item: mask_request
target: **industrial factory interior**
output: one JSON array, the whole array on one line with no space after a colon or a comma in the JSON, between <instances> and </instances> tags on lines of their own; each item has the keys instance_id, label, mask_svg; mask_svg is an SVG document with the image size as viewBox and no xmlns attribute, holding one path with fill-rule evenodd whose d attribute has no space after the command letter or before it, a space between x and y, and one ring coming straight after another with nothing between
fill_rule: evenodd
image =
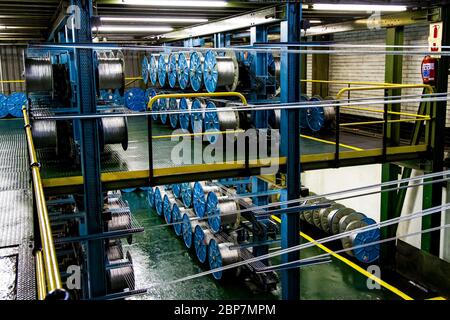
<instances>
[{"instance_id":1,"label":"industrial factory interior","mask_svg":"<svg viewBox=\"0 0 450 320\"><path fill-rule=\"evenodd\" d=\"M114 300L118 303L186 302L167 310L175 319L191 316L279 315L279 303L343 300L364 301L443 300L423 303L444 304L450 299L450 127L449 88L450 48L450 1L411 1L305 0L301 1L111 0L0 0L0 300L35 300ZM203 310L202 303L218 303Z\"/></svg>"}]
</instances>

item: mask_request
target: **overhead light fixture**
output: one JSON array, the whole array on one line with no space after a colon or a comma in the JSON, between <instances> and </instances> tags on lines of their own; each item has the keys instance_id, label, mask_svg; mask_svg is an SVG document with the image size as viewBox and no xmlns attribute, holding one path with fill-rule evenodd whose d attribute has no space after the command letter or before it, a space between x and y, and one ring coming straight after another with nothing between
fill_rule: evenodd
<instances>
[{"instance_id":1,"label":"overhead light fixture","mask_svg":"<svg viewBox=\"0 0 450 320\"><path fill-rule=\"evenodd\" d=\"M163 0L165 1L157 0L123 0L124 4L136 5L151 6L162 6L164 7L168 6L173 7L223 7L227 6L227 1L191 1L187 0L183 1L177 0Z\"/></svg>"},{"instance_id":2,"label":"overhead light fixture","mask_svg":"<svg viewBox=\"0 0 450 320\"><path fill-rule=\"evenodd\" d=\"M315 24L322 23L322 21L320 20L309 20L309 22Z\"/></svg>"},{"instance_id":3,"label":"overhead light fixture","mask_svg":"<svg viewBox=\"0 0 450 320\"><path fill-rule=\"evenodd\" d=\"M407 11L407 6L391 5L364 5L342 4L313 4L313 10L330 11L369 11L374 12L372 11L394 12Z\"/></svg>"},{"instance_id":4,"label":"overhead light fixture","mask_svg":"<svg viewBox=\"0 0 450 320\"><path fill-rule=\"evenodd\" d=\"M182 18L160 17L155 17L151 18L147 17L100 17L101 22L102 21L123 22L161 22L184 23L195 23L208 22L208 19L204 18Z\"/></svg>"},{"instance_id":5,"label":"overhead light fixture","mask_svg":"<svg viewBox=\"0 0 450 320\"><path fill-rule=\"evenodd\" d=\"M94 27L93 26L92 31L97 32L112 32L112 33L116 32L120 33L121 32L140 32L144 33L153 32L168 32L173 30L173 28L164 26L163 27L143 26L120 26L116 25L114 26L106 25L104 26Z\"/></svg>"}]
</instances>

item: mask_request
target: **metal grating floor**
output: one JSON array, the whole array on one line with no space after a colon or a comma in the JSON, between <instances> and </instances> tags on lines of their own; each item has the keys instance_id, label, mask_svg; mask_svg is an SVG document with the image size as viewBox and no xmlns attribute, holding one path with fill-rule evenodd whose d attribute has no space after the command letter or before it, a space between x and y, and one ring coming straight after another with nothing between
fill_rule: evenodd
<instances>
[{"instance_id":1,"label":"metal grating floor","mask_svg":"<svg viewBox=\"0 0 450 320\"><path fill-rule=\"evenodd\" d=\"M14 268L9 268L8 281L8 287L13 291L1 296L5 299L35 299L35 277L34 262L32 254L33 242L33 201L29 171L26 140L23 131L23 119L0 120L0 257L5 263L14 261Z\"/></svg>"}]
</instances>

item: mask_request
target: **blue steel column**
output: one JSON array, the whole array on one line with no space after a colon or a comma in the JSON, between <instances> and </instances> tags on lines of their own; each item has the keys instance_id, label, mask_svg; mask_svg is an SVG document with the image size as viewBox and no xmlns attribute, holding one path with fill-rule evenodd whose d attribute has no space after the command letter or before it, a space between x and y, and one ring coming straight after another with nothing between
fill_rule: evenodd
<instances>
[{"instance_id":1,"label":"blue steel column","mask_svg":"<svg viewBox=\"0 0 450 320\"><path fill-rule=\"evenodd\" d=\"M84 203L86 215L87 230L88 234L97 234L103 232L102 209L102 193L100 177L100 163L99 140L98 128L96 119L84 120L80 122L81 141L80 139L82 172L84 180ZM96 113L96 104L94 62L94 53L92 49L77 49L76 59L78 74L79 106L81 114ZM104 259L104 247L103 240L92 240L87 243L87 274L89 285L89 292L85 294L85 298L90 298L106 295L106 281ZM92 1L78 0L73 0L72 4L76 5L80 8L81 20L80 29L76 31L76 43L92 43L90 18L92 15Z\"/></svg>"},{"instance_id":2,"label":"blue steel column","mask_svg":"<svg viewBox=\"0 0 450 320\"><path fill-rule=\"evenodd\" d=\"M300 195L300 174L299 109L290 109L281 111L281 156L287 156L287 200L298 199ZM281 103L294 102L300 101L300 55L296 53L281 52ZM297 3L286 4L286 21L281 22L281 42L294 43L299 43L300 37L301 5ZM282 214L281 233L281 240L282 248L288 248L299 244L299 214ZM297 300L300 298L300 272L298 268L291 269L282 271L282 299ZM297 251L282 256L282 263L299 260L299 252Z\"/></svg>"}]
</instances>

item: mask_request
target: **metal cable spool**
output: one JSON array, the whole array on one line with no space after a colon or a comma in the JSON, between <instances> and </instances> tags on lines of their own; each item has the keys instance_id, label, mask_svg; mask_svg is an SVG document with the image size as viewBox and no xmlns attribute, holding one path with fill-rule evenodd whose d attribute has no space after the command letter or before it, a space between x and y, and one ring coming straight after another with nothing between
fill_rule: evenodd
<instances>
[{"instance_id":1,"label":"metal cable spool","mask_svg":"<svg viewBox=\"0 0 450 320\"><path fill-rule=\"evenodd\" d=\"M112 268L107 271L107 276L108 292L112 293L121 292L126 289L133 290L135 289L135 281L134 270L132 264L131 256L129 252L127 252L127 257L129 264L121 267Z\"/></svg>"},{"instance_id":2,"label":"metal cable spool","mask_svg":"<svg viewBox=\"0 0 450 320\"><path fill-rule=\"evenodd\" d=\"M178 58L178 65L177 74L178 82L181 90L182 89L183 90L187 88L189 84L189 72L190 58L190 54L186 52L180 52Z\"/></svg>"},{"instance_id":3,"label":"metal cable spool","mask_svg":"<svg viewBox=\"0 0 450 320\"><path fill-rule=\"evenodd\" d=\"M181 184L173 184L172 187L172 191L176 199L180 199L181 197Z\"/></svg>"},{"instance_id":4,"label":"metal cable spool","mask_svg":"<svg viewBox=\"0 0 450 320\"><path fill-rule=\"evenodd\" d=\"M159 99L155 100L157 101L154 101L151 107L151 111L159 111ZM157 93L156 91L152 89L150 92L150 97L146 103L146 108L148 108L148 103L149 105L150 98L152 98L157 95ZM158 114L152 114L152 118L154 121L158 120L159 116Z\"/></svg>"},{"instance_id":5,"label":"metal cable spool","mask_svg":"<svg viewBox=\"0 0 450 320\"><path fill-rule=\"evenodd\" d=\"M300 108L299 111L300 124L300 128L303 129L308 128L307 119L307 109L303 108ZM302 94L300 96L300 102L305 102L310 100L310 98L308 95ZM281 109L280 111L280 120L281 118ZM305 106L304 104L303 106Z\"/></svg>"},{"instance_id":6,"label":"metal cable spool","mask_svg":"<svg viewBox=\"0 0 450 320\"><path fill-rule=\"evenodd\" d=\"M185 110L187 111L180 114L179 113L179 117L180 127L184 130L188 131L190 127L190 119L191 115L190 111L192 103L191 99L181 98L179 104L179 109L181 110Z\"/></svg>"},{"instance_id":7,"label":"metal cable spool","mask_svg":"<svg viewBox=\"0 0 450 320\"><path fill-rule=\"evenodd\" d=\"M9 113L7 108L6 105L7 96L4 96L6 95L0 93L0 118L2 118L6 117Z\"/></svg>"},{"instance_id":8,"label":"metal cable spool","mask_svg":"<svg viewBox=\"0 0 450 320\"><path fill-rule=\"evenodd\" d=\"M334 106L327 106L329 107L324 107L325 125L326 127L334 129L336 124L336 107ZM335 101L334 97L330 96L328 96L323 99L323 100L328 102L332 101L334 102Z\"/></svg>"},{"instance_id":9,"label":"metal cable spool","mask_svg":"<svg viewBox=\"0 0 450 320\"><path fill-rule=\"evenodd\" d=\"M322 216L327 213L327 209L330 210L329 206L328 208L323 208L316 210L313 211L313 216L312 214L313 222L313 226L314 224L317 228L322 229L321 222L321 216Z\"/></svg>"},{"instance_id":10,"label":"metal cable spool","mask_svg":"<svg viewBox=\"0 0 450 320\"><path fill-rule=\"evenodd\" d=\"M191 88L195 91L199 91L202 85L203 77L203 63L204 59L203 55L199 52L194 52L190 55L189 70L189 79L191 84Z\"/></svg>"},{"instance_id":11,"label":"metal cable spool","mask_svg":"<svg viewBox=\"0 0 450 320\"><path fill-rule=\"evenodd\" d=\"M157 187L156 186L154 195L155 207L156 211L159 216L162 216L163 212L163 202L164 196L169 192L165 190L164 191L163 187Z\"/></svg>"},{"instance_id":12,"label":"metal cable spool","mask_svg":"<svg viewBox=\"0 0 450 320\"><path fill-rule=\"evenodd\" d=\"M304 211L304 217L307 222L312 225L315 225L314 221L314 217L316 217L316 220L320 212L320 209L315 209L311 210L308 210ZM322 198L318 198L320 199L311 200L306 202L306 204L310 205L317 204L324 201L326 199Z\"/></svg>"},{"instance_id":13,"label":"metal cable spool","mask_svg":"<svg viewBox=\"0 0 450 320\"><path fill-rule=\"evenodd\" d=\"M27 93L36 92L53 92L53 69L50 56L43 57L25 57L25 80Z\"/></svg>"},{"instance_id":14,"label":"metal cable spool","mask_svg":"<svg viewBox=\"0 0 450 320\"><path fill-rule=\"evenodd\" d=\"M183 203L185 207L189 208L192 206L193 194L194 183L190 182L192 183L181 183L180 188L180 195Z\"/></svg>"},{"instance_id":15,"label":"metal cable spool","mask_svg":"<svg viewBox=\"0 0 450 320\"><path fill-rule=\"evenodd\" d=\"M328 216L328 224L330 228L332 234L334 235L339 233L339 222L341 218L354 212L355 212L355 210L350 208L344 207L336 210L333 210Z\"/></svg>"},{"instance_id":16,"label":"metal cable spool","mask_svg":"<svg viewBox=\"0 0 450 320\"><path fill-rule=\"evenodd\" d=\"M237 86L239 78L239 68L235 53L233 52L226 52L225 56L219 56L215 51L208 50L205 55L203 71L203 75L205 86L208 92L215 92L218 87L225 87L229 91L234 91Z\"/></svg>"},{"instance_id":17,"label":"metal cable spool","mask_svg":"<svg viewBox=\"0 0 450 320\"><path fill-rule=\"evenodd\" d=\"M160 86L163 87L165 86L167 75L168 55L166 54L160 54L159 58L158 59L158 66L157 70L158 76L158 81Z\"/></svg>"},{"instance_id":18,"label":"metal cable spool","mask_svg":"<svg viewBox=\"0 0 450 320\"><path fill-rule=\"evenodd\" d=\"M237 227L240 221L239 206L235 200L231 199L227 196L218 197L216 193L212 192L209 192L206 199L206 213L208 217L208 222L211 229L213 233L217 233L225 226L231 225L233 227Z\"/></svg>"},{"instance_id":19,"label":"metal cable spool","mask_svg":"<svg viewBox=\"0 0 450 320\"><path fill-rule=\"evenodd\" d=\"M201 218L205 216L206 208L206 196L209 192L213 192L220 196L221 195L221 191L220 187L216 186L208 186L203 182L197 181L194 185L192 190L193 204L194 211L197 216Z\"/></svg>"},{"instance_id":20,"label":"metal cable spool","mask_svg":"<svg viewBox=\"0 0 450 320\"><path fill-rule=\"evenodd\" d=\"M5 104L8 111L11 116L18 118L23 117L22 107L26 107L28 106L28 102L27 97L24 92L15 92L8 96L6 100Z\"/></svg>"},{"instance_id":21,"label":"metal cable spool","mask_svg":"<svg viewBox=\"0 0 450 320\"><path fill-rule=\"evenodd\" d=\"M171 125L172 129L176 129L178 126L179 121L179 117L178 113L169 114L169 121ZM170 98L169 101L169 107L168 109L172 111L178 111L179 109L179 105L180 99Z\"/></svg>"},{"instance_id":22,"label":"metal cable spool","mask_svg":"<svg viewBox=\"0 0 450 320\"><path fill-rule=\"evenodd\" d=\"M240 261L238 249L230 249L230 247L234 245L232 242L218 243L216 239L211 239L208 246L208 257L209 265L211 270L223 267L236 262ZM218 271L211 274L217 280L222 279L224 275L224 271ZM236 274L237 270L235 269L230 269L230 271L225 271L226 273L231 274L233 273Z\"/></svg>"},{"instance_id":23,"label":"metal cable spool","mask_svg":"<svg viewBox=\"0 0 450 320\"><path fill-rule=\"evenodd\" d=\"M334 203L330 206L330 210L329 210L325 212L324 213L321 218L321 226L324 231L328 233L331 233L331 226L329 223L329 221L334 213L336 211L342 208L344 208L344 206L338 203Z\"/></svg>"},{"instance_id":24,"label":"metal cable spool","mask_svg":"<svg viewBox=\"0 0 450 320\"><path fill-rule=\"evenodd\" d=\"M206 104L202 101L198 99L194 99L191 106L191 125L192 132L197 133L202 133L203 131L203 125L204 111L206 108ZM197 112L192 112L192 111L196 110ZM199 109L201 112L198 111Z\"/></svg>"},{"instance_id":25,"label":"metal cable spool","mask_svg":"<svg viewBox=\"0 0 450 320\"><path fill-rule=\"evenodd\" d=\"M145 110L148 110L148 106L150 99L156 95L156 91L152 88L149 88L145 90ZM152 110L154 110L154 106L152 106ZM154 104L156 103L155 101Z\"/></svg>"},{"instance_id":26,"label":"metal cable spool","mask_svg":"<svg viewBox=\"0 0 450 320\"><path fill-rule=\"evenodd\" d=\"M214 239L214 236L212 232L208 229L206 225L200 225L200 224L195 227L194 232L194 246L197 258L202 263L206 262L208 247L209 243L211 239Z\"/></svg>"},{"instance_id":27,"label":"metal cable spool","mask_svg":"<svg viewBox=\"0 0 450 320\"><path fill-rule=\"evenodd\" d=\"M310 107L306 109L306 119L307 125L310 130L315 132L320 131L323 127L325 123L325 117L324 108L322 107L318 107L311 105ZM317 96L313 96L309 101L314 101L318 102L322 101L321 97Z\"/></svg>"},{"instance_id":28,"label":"metal cable spool","mask_svg":"<svg viewBox=\"0 0 450 320\"><path fill-rule=\"evenodd\" d=\"M175 232L178 237L182 234L182 217L186 211L187 209L183 207L181 202L177 200L176 200L172 207L172 214L171 212L172 217L172 221L174 229Z\"/></svg>"},{"instance_id":29,"label":"metal cable spool","mask_svg":"<svg viewBox=\"0 0 450 320\"><path fill-rule=\"evenodd\" d=\"M98 85L98 90L105 89L118 89L122 92L124 92L125 85L125 81L124 66L123 59L119 58L109 57L103 57L97 56L97 77L96 77Z\"/></svg>"},{"instance_id":30,"label":"metal cable spool","mask_svg":"<svg viewBox=\"0 0 450 320\"><path fill-rule=\"evenodd\" d=\"M54 120L33 120L31 128L32 130L33 141L36 148L57 148L58 144L57 126L57 122Z\"/></svg>"},{"instance_id":31,"label":"metal cable spool","mask_svg":"<svg viewBox=\"0 0 450 320\"><path fill-rule=\"evenodd\" d=\"M280 75L281 65L280 56L273 56L273 54L269 53L268 58L268 69L271 75L275 77L275 79L278 83L279 85L280 79Z\"/></svg>"},{"instance_id":32,"label":"metal cable spool","mask_svg":"<svg viewBox=\"0 0 450 320\"><path fill-rule=\"evenodd\" d=\"M158 115L160 116L160 120L162 124L166 124L167 122L167 115L168 105L169 103L167 98L160 98L162 99L158 99L158 110L162 112L165 112Z\"/></svg>"},{"instance_id":33,"label":"metal cable spool","mask_svg":"<svg viewBox=\"0 0 450 320\"><path fill-rule=\"evenodd\" d=\"M111 218L112 219L107 222L108 227L108 231L112 231L125 230L130 228L131 224L131 213L128 208L126 211L125 207L123 212L112 212Z\"/></svg>"},{"instance_id":34,"label":"metal cable spool","mask_svg":"<svg viewBox=\"0 0 450 320\"><path fill-rule=\"evenodd\" d=\"M121 144L124 151L128 149L128 126L126 117L103 117L99 122L99 130L101 146L101 150L104 150L107 144Z\"/></svg>"},{"instance_id":35,"label":"metal cable spool","mask_svg":"<svg viewBox=\"0 0 450 320\"><path fill-rule=\"evenodd\" d=\"M174 52L169 55L168 61L168 65L167 69L169 86L172 88L175 88L177 80L177 76L178 60L179 54Z\"/></svg>"},{"instance_id":36,"label":"metal cable spool","mask_svg":"<svg viewBox=\"0 0 450 320\"><path fill-rule=\"evenodd\" d=\"M149 204L151 208L155 208L155 187L150 187L147 192L147 199Z\"/></svg>"},{"instance_id":37,"label":"metal cable spool","mask_svg":"<svg viewBox=\"0 0 450 320\"><path fill-rule=\"evenodd\" d=\"M132 88L125 91L125 106L131 110L136 111L145 111L146 109L146 102L145 104L146 98L145 91L139 88Z\"/></svg>"},{"instance_id":38,"label":"metal cable spool","mask_svg":"<svg viewBox=\"0 0 450 320\"><path fill-rule=\"evenodd\" d=\"M112 244L108 245L106 252L107 260L110 262L119 260L124 259L124 257L122 245L120 240L118 241L117 241Z\"/></svg>"},{"instance_id":39,"label":"metal cable spool","mask_svg":"<svg viewBox=\"0 0 450 320\"><path fill-rule=\"evenodd\" d=\"M182 234L185 245L188 249L192 247L193 238L193 234L195 227L195 226L200 223L196 220L192 221L189 219L195 216L192 210L187 210L182 216Z\"/></svg>"},{"instance_id":40,"label":"metal cable spool","mask_svg":"<svg viewBox=\"0 0 450 320\"><path fill-rule=\"evenodd\" d=\"M341 233L345 231L347 227L348 224L354 221L360 221L366 217L363 213L356 212L350 213L352 214L347 215L340 219L339 224L339 233Z\"/></svg>"},{"instance_id":41,"label":"metal cable spool","mask_svg":"<svg viewBox=\"0 0 450 320\"><path fill-rule=\"evenodd\" d=\"M163 198L163 212L166 223L171 223L172 219L171 215L172 211L172 207L175 202L175 198L173 195L173 194L166 193Z\"/></svg>"},{"instance_id":42,"label":"metal cable spool","mask_svg":"<svg viewBox=\"0 0 450 320\"><path fill-rule=\"evenodd\" d=\"M379 258L380 252L380 243L360 248L353 249L353 254L355 258L362 262L367 263L371 263ZM367 244L376 242L380 240L380 229L373 229L375 230L370 230L351 235L352 243L354 247L361 246ZM367 217L361 220L364 223L368 225L377 224L373 219Z\"/></svg>"},{"instance_id":43,"label":"metal cable spool","mask_svg":"<svg viewBox=\"0 0 450 320\"><path fill-rule=\"evenodd\" d=\"M206 110L215 110L213 111L206 111L204 117L204 124L205 132L221 132L229 130L237 130L240 125L238 112L234 111L230 111L224 112L217 111L216 105L213 101L208 101L206 106ZM216 143L219 138L219 134L215 135L207 135L208 141L213 144ZM233 135L233 142L236 135ZM228 134L224 136L228 139Z\"/></svg>"},{"instance_id":44,"label":"metal cable spool","mask_svg":"<svg viewBox=\"0 0 450 320\"><path fill-rule=\"evenodd\" d=\"M141 76L144 83L145 84L147 84L149 80L149 76L150 68L149 59L145 54L142 59L141 66Z\"/></svg>"},{"instance_id":45,"label":"metal cable spool","mask_svg":"<svg viewBox=\"0 0 450 320\"><path fill-rule=\"evenodd\" d=\"M158 66L159 58L160 54L152 54L150 55L149 68L149 76L150 82L152 86L156 86L158 83Z\"/></svg>"},{"instance_id":46,"label":"metal cable spool","mask_svg":"<svg viewBox=\"0 0 450 320\"><path fill-rule=\"evenodd\" d=\"M345 229L343 230L345 231L349 231L361 228L367 226L367 223L366 223L361 220L352 220L347 224ZM342 246L344 249L348 249L352 247L353 247L353 241L351 236L346 236L341 239ZM351 256L354 256L352 250L347 250L346 253Z\"/></svg>"},{"instance_id":47,"label":"metal cable spool","mask_svg":"<svg viewBox=\"0 0 450 320\"><path fill-rule=\"evenodd\" d=\"M280 108L275 110L269 110L268 113L268 123L272 129L280 129L281 119L281 112ZM307 127L306 118L306 110L303 108L299 110L300 124L300 128L305 128ZM309 99L310 98L306 95L301 95L300 98L300 102L308 101Z\"/></svg>"}]
</instances>

